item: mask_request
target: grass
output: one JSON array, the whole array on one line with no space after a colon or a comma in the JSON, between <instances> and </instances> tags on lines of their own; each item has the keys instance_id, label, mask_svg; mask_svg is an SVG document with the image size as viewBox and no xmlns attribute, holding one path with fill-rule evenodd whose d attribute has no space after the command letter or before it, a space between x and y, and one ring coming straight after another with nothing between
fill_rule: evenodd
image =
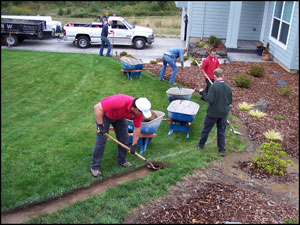
<instances>
[{"instance_id":1,"label":"grass","mask_svg":"<svg viewBox=\"0 0 300 225\"><path fill-rule=\"evenodd\" d=\"M167 37L165 36L171 37L180 37L181 21L181 16L165 16L159 17L155 16L135 17L126 17L128 16L124 17L124 18L134 25L136 25L148 27L154 30L155 37ZM63 25L69 22L91 23L94 19L95 18L79 18L59 17L53 17L53 20L57 20L62 22Z\"/></svg>"},{"instance_id":2,"label":"grass","mask_svg":"<svg viewBox=\"0 0 300 225\"><path fill-rule=\"evenodd\" d=\"M163 111L168 118L167 108L169 104L165 91L171 87L167 82L159 82L156 75L143 71L141 79L128 80L120 71L121 63L113 58L99 57L99 55L1 50L1 57L1 119L1 212L20 206L25 206L32 202L41 201L54 196L61 196L64 192L88 185L95 181L89 171L95 137L95 123L93 111L93 106L103 97L119 93L127 94L136 97L145 96L151 101L152 109ZM100 194L53 213L34 218L27 223L119 223L137 206L158 198L166 194L170 187L195 170L207 166L210 161L221 158L217 152L216 133L216 127L212 128L204 151L195 150L200 136L207 107L207 103L200 100L199 94L194 94L191 100L201 105L200 109L191 126L189 140L184 133L175 131L172 135L168 135L169 123L163 121L157 131L157 137L152 140L143 156L149 160L172 163L169 167L150 174L140 179L131 181L110 189ZM116 166L117 145L112 141L108 140L103 158L101 171L105 177L128 171L130 169ZM239 137L230 132L228 127L226 139L226 149L228 153L242 150L245 146ZM137 166L141 166L145 162L129 154L126 158Z\"/></svg>"}]
</instances>

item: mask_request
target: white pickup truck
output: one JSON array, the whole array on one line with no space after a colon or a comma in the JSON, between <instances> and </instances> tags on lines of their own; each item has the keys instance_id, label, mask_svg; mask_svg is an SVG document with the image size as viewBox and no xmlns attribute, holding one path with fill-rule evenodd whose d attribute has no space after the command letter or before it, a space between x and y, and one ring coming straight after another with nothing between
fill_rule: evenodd
<instances>
[{"instance_id":1,"label":"white pickup truck","mask_svg":"<svg viewBox=\"0 0 300 225\"><path fill-rule=\"evenodd\" d=\"M152 44L154 41L154 33L152 29L145 27L139 26L135 26L130 23L122 17L109 17L109 19L113 21L112 25L110 28L110 30L114 31L114 34L109 34L108 38L112 44L117 45L131 45L137 49L142 49L148 44ZM71 41L81 48L86 48L93 44L101 44L101 40L102 22L93 22L89 24L75 23L70 22L70 23L65 24L63 29L65 41Z\"/></svg>"}]
</instances>

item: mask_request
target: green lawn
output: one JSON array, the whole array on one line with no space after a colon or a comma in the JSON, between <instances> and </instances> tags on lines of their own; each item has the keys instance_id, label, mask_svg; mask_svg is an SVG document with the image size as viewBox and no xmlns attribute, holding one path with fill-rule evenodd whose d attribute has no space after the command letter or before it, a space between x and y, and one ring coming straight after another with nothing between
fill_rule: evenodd
<instances>
[{"instance_id":1,"label":"green lawn","mask_svg":"<svg viewBox=\"0 0 300 225\"><path fill-rule=\"evenodd\" d=\"M24 206L32 202L39 201L55 196L59 196L63 193L79 187L86 186L95 181L89 172L93 148L96 134L93 107L103 97L119 93L127 94L136 97L146 97L151 101L152 109L165 112L168 119L167 107L170 104L165 91L171 87L167 82L159 82L156 75L146 72L142 72L142 79L135 78L131 81L120 72L122 68L121 63L113 58L99 57L98 55L1 50L1 57L1 198L1 212L20 206ZM168 135L169 123L163 121L157 131L157 137L152 140L143 156L150 160L171 163L170 166L137 180L131 181L110 189L103 193L51 214L38 217L28 222L34 223L120 223L130 212L134 208L141 204L152 200L164 195L168 189L186 175L191 174L194 170L207 166L210 161L221 158L217 153L216 134L216 127L210 134L205 150L199 152L196 147L199 140L208 103L201 101L199 94L194 94L191 100L201 105L197 115L191 125L190 138L186 138L186 133L174 131L172 135ZM124 172L129 169L118 166L116 162L117 144L108 139L102 163L101 171L105 177ZM227 133L226 146L227 153L244 149L244 145L239 137L230 132L228 127ZM143 161L131 154L126 158L137 166L144 165Z\"/></svg>"}]
</instances>

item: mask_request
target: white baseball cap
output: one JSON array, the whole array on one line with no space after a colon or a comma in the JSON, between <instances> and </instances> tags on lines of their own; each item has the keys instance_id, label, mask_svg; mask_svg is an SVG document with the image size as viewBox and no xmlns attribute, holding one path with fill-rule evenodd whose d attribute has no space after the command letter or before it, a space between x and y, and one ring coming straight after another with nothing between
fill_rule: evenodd
<instances>
[{"instance_id":1,"label":"white baseball cap","mask_svg":"<svg viewBox=\"0 0 300 225\"><path fill-rule=\"evenodd\" d=\"M151 105L150 101L146 98L142 97L140 98L138 98L135 103L137 108L142 112L144 117L146 118L150 118L152 116L151 109Z\"/></svg>"}]
</instances>

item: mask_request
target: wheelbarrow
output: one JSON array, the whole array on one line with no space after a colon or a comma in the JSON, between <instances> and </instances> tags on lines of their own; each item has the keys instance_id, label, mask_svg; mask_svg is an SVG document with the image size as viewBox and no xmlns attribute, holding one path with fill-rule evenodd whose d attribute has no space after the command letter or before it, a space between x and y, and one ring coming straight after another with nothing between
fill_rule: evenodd
<instances>
[{"instance_id":1,"label":"wheelbarrow","mask_svg":"<svg viewBox=\"0 0 300 225\"><path fill-rule=\"evenodd\" d=\"M168 135L172 134L174 130L179 131L186 132L187 134L187 138L189 138L189 134L191 123L194 119L198 111L200 106L196 103L188 100L175 100L170 103L170 104L167 109L168 113L169 119L163 120L169 122L170 122L170 126Z\"/></svg>"},{"instance_id":2,"label":"wheelbarrow","mask_svg":"<svg viewBox=\"0 0 300 225\"><path fill-rule=\"evenodd\" d=\"M141 71L143 70L144 66L143 61L140 59L135 59L137 58L123 56L123 57L120 58L121 63L123 67L123 68L121 71L125 74L123 75L127 75L128 79L131 80L133 76L139 76L140 80L141 78Z\"/></svg>"},{"instance_id":3,"label":"wheelbarrow","mask_svg":"<svg viewBox=\"0 0 300 225\"><path fill-rule=\"evenodd\" d=\"M175 100L189 100L191 99L193 94L195 90L187 88L171 87L173 88L170 88L166 91L168 98L169 101L171 102Z\"/></svg>"},{"instance_id":4,"label":"wheelbarrow","mask_svg":"<svg viewBox=\"0 0 300 225\"><path fill-rule=\"evenodd\" d=\"M166 113L159 111L155 110L151 110L158 116L156 118L148 122L142 122L141 129L141 134L139 139L137 143L138 146L141 147L139 154L141 154L146 151L147 146L156 135L154 133L158 128L165 114ZM134 125L132 120L126 119L129 135L129 142L131 145L133 138L131 134L132 133L134 129Z\"/></svg>"}]
</instances>

